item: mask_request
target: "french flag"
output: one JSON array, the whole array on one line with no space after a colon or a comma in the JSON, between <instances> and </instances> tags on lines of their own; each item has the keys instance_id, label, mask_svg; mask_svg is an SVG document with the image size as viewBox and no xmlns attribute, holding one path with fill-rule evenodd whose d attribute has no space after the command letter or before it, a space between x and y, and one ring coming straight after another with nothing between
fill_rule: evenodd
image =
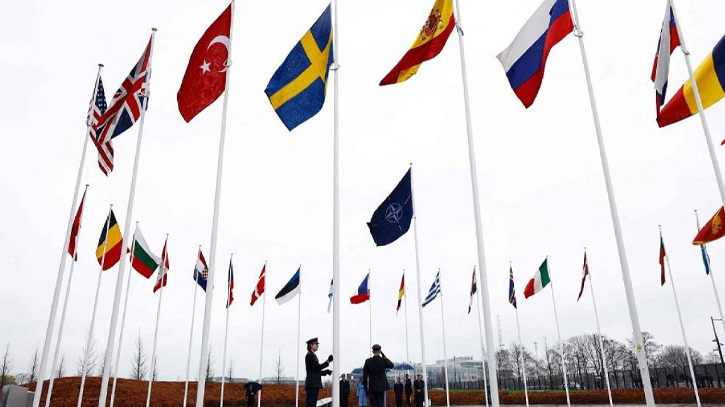
<instances>
[{"instance_id":1,"label":"french flag","mask_svg":"<svg viewBox=\"0 0 725 407\"><path fill-rule=\"evenodd\" d=\"M351 304L359 304L369 300L370 299L369 278L369 272L365 278L360 285L357 290L350 299Z\"/></svg>"},{"instance_id":2,"label":"french flag","mask_svg":"<svg viewBox=\"0 0 725 407\"><path fill-rule=\"evenodd\" d=\"M573 30L573 24L570 12L568 0L545 0L530 18L509 46L497 56L503 66L510 84L515 93L527 109L532 105L537 95L542 83L546 63L550 50Z\"/></svg>"}]
</instances>

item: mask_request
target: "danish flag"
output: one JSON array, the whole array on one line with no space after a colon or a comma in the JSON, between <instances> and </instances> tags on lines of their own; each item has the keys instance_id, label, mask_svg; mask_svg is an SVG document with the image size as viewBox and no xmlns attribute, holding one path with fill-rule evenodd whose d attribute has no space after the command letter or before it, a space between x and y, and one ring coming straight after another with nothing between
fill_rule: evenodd
<instances>
[{"instance_id":1,"label":"danish flag","mask_svg":"<svg viewBox=\"0 0 725 407\"><path fill-rule=\"evenodd\" d=\"M101 116L93 126L92 132L95 133L95 138L92 137L99 153L99 165L102 171L107 175L113 170L113 149L110 141L127 130L141 117L141 112L147 108L147 88L150 77L150 56L153 39L153 35L143 54L115 94L109 108Z\"/></svg>"}]
</instances>

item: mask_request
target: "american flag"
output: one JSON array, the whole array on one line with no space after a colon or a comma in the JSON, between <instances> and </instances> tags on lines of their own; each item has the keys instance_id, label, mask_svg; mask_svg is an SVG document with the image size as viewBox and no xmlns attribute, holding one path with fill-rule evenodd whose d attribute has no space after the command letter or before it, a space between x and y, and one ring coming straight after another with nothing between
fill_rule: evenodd
<instances>
[{"instance_id":1,"label":"american flag","mask_svg":"<svg viewBox=\"0 0 725 407\"><path fill-rule=\"evenodd\" d=\"M141 116L142 109L146 108L147 88L149 77L149 61L153 37L149 41L143 54L115 94L108 110L101 116L93 127L96 134L95 144L99 152L99 164L106 175L113 170L113 150L111 144L111 140L130 128Z\"/></svg>"},{"instance_id":2,"label":"american flag","mask_svg":"<svg viewBox=\"0 0 725 407\"><path fill-rule=\"evenodd\" d=\"M517 308L517 304L516 299L514 281L512 267L510 267L510 274L509 295L509 303L515 307L513 308Z\"/></svg>"},{"instance_id":3,"label":"american flag","mask_svg":"<svg viewBox=\"0 0 725 407\"><path fill-rule=\"evenodd\" d=\"M99 75L96 87L96 92L89 105L89 109L87 117L87 124L89 127L89 136L96 146L99 152L98 159L98 163L101 170L107 175L113 169L113 149L111 143L102 144L98 143L96 127L98 125L100 118L104 115L107 110L107 105L105 93L101 77Z\"/></svg>"}]
</instances>

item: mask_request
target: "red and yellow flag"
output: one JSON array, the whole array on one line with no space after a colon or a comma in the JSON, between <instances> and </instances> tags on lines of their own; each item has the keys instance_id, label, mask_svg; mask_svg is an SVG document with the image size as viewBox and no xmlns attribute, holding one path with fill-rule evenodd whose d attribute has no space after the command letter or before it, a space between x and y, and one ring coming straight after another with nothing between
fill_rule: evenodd
<instances>
[{"instance_id":1,"label":"red and yellow flag","mask_svg":"<svg viewBox=\"0 0 725 407\"><path fill-rule=\"evenodd\" d=\"M419 68L422 63L435 57L440 53L443 48L455 25L455 18L453 12L453 5L452 0L436 0L432 10L410 50L406 53L400 61L383 79L380 83L381 86L400 83L405 81L417 73Z\"/></svg>"},{"instance_id":2,"label":"red and yellow flag","mask_svg":"<svg viewBox=\"0 0 725 407\"><path fill-rule=\"evenodd\" d=\"M717 212L698 233L692 243L695 245L701 245L709 243L722 237L725 233L723 222L725 219L725 210L722 206Z\"/></svg>"},{"instance_id":3,"label":"red and yellow flag","mask_svg":"<svg viewBox=\"0 0 725 407\"><path fill-rule=\"evenodd\" d=\"M100 236L96 252L97 259L103 270L107 270L114 266L120 259L122 253L123 241L119 225L112 210L111 210L104 224L104 227Z\"/></svg>"}]
</instances>

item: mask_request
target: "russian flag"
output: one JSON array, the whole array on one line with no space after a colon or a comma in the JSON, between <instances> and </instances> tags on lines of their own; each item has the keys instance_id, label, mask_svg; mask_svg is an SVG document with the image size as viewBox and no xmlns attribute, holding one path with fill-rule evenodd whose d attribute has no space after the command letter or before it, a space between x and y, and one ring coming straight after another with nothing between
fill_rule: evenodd
<instances>
[{"instance_id":1,"label":"russian flag","mask_svg":"<svg viewBox=\"0 0 725 407\"><path fill-rule=\"evenodd\" d=\"M564 38L573 31L573 24L569 8L568 0L545 0L530 18L509 46L497 56L503 66L510 84L515 93L527 109L532 105L537 95L542 83L546 62L551 49Z\"/></svg>"},{"instance_id":2,"label":"russian flag","mask_svg":"<svg viewBox=\"0 0 725 407\"><path fill-rule=\"evenodd\" d=\"M359 304L369 300L370 298L370 292L368 282L369 284L369 272L365 278L360 285L357 290L350 299L351 304Z\"/></svg>"}]
</instances>

